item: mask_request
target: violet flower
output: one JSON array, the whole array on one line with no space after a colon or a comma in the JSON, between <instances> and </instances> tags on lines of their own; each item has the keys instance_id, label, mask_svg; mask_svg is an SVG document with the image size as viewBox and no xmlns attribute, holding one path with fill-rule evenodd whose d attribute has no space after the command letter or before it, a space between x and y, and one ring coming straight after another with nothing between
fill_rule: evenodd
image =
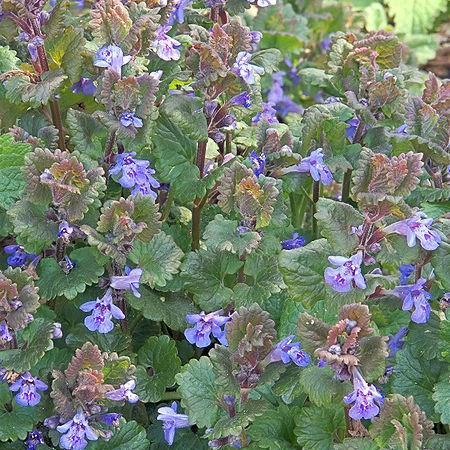
<instances>
[{"instance_id":1,"label":"violet flower","mask_svg":"<svg viewBox=\"0 0 450 450\"><path fill-rule=\"evenodd\" d=\"M271 353L270 358L271 362L281 361L285 364L289 364L291 361L295 364L300 367L305 367L309 365L311 360L310 356L306 352L302 350L301 344L298 342L292 342L295 336L292 335L285 338L279 342Z\"/></svg>"},{"instance_id":2,"label":"violet flower","mask_svg":"<svg viewBox=\"0 0 450 450\"><path fill-rule=\"evenodd\" d=\"M57 431L63 434L61 437L59 444L63 449L70 450L83 450L88 444L87 440L98 440L98 434L89 426L88 421L83 412L80 409L75 415L72 420L70 420L64 424L57 427Z\"/></svg>"},{"instance_id":3,"label":"violet flower","mask_svg":"<svg viewBox=\"0 0 450 450\"><path fill-rule=\"evenodd\" d=\"M269 103L264 102L261 104L262 110L255 115L252 119L252 123L253 125L257 124L262 121L265 122L270 125L273 124L278 124L279 122L276 116L276 110L273 106L273 105Z\"/></svg>"},{"instance_id":4,"label":"violet flower","mask_svg":"<svg viewBox=\"0 0 450 450\"><path fill-rule=\"evenodd\" d=\"M255 3L256 1L257 6L262 7L266 7L276 5L276 0L247 0L251 3Z\"/></svg>"},{"instance_id":5,"label":"violet flower","mask_svg":"<svg viewBox=\"0 0 450 450\"><path fill-rule=\"evenodd\" d=\"M139 268L132 269L127 266L125 268L125 276L111 276L110 286L115 289L122 290L130 290L136 298L140 298L141 296L139 289L140 278L141 278L143 271Z\"/></svg>"},{"instance_id":6,"label":"violet flower","mask_svg":"<svg viewBox=\"0 0 450 450\"><path fill-rule=\"evenodd\" d=\"M257 151L252 151L249 156L249 160L252 166L253 173L254 173L256 177L258 177L262 174L264 174L265 168L266 158L264 154L259 155L255 152Z\"/></svg>"},{"instance_id":7,"label":"violet flower","mask_svg":"<svg viewBox=\"0 0 450 450\"><path fill-rule=\"evenodd\" d=\"M330 36L331 35L327 35L320 43L320 47L323 53L327 53L331 48L332 44L332 40Z\"/></svg>"},{"instance_id":8,"label":"violet flower","mask_svg":"<svg viewBox=\"0 0 450 450\"><path fill-rule=\"evenodd\" d=\"M291 237L290 239L283 240L281 243L283 249L286 250L290 250L305 246L305 238L298 233L294 232Z\"/></svg>"},{"instance_id":9,"label":"violet flower","mask_svg":"<svg viewBox=\"0 0 450 450\"><path fill-rule=\"evenodd\" d=\"M396 334L392 335L389 336L388 344L389 352L389 357L392 358L395 356L398 351L402 349L404 344L404 340L403 340L408 333L408 327L401 327Z\"/></svg>"},{"instance_id":10,"label":"violet flower","mask_svg":"<svg viewBox=\"0 0 450 450\"><path fill-rule=\"evenodd\" d=\"M261 75L265 73L264 69L258 66L249 63L252 57L251 53L247 52L239 52L236 58L236 60L231 69L232 72L243 79L246 83L250 85L256 82L255 74Z\"/></svg>"},{"instance_id":11,"label":"violet flower","mask_svg":"<svg viewBox=\"0 0 450 450\"><path fill-rule=\"evenodd\" d=\"M394 131L395 134L404 135L408 135L408 126L405 122L405 124L403 124Z\"/></svg>"},{"instance_id":12,"label":"violet flower","mask_svg":"<svg viewBox=\"0 0 450 450\"><path fill-rule=\"evenodd\" d=\"M399 267L400 277L400 285L404 285L408 284L408 280L411 275L415 272L415 265L409 264L405 264L407 265L402 265Z\"/></svg>"},{"instance_id":13,"label":"violet flower","mask_svg":"<svg viewBox=\"0 0 450 450\"><path fill-rule=\"evenodd\" d=\"M353 378L353 383L354 391L348 395L344 397L344 402L348 405L353 403L353 405L349 411L349 415L353 420L371 419L378 415L381 406L383 402L383 396L378 391L375 386L371 384L369 386L358 370L359 369L353 368L352 372Z\"/></svg>"},{"instance_id":14,"label":"violet flower","mask_svg":"<svg viewBox=\"0 0 450 450\"><path fill-rule=\"evenodd\" d=\"M113 318L120 320L124 319L125 317L124 313L117 306L113 304L112 294L112 290L108 289L103 297L94 301L89 301L81 305L80 309L85 312L92 312L91 315L87 316L84 321L85 326L91 331L97 331L104 334L110 332L114 326L112 319Z\"/></svg>"},{"instance_id":15,"label":"violet flower","mask_svg":"<svg viewBox=\"0 0 450 450\"><path fill-rule=\"evenodd\" d=\"M394 295L395 295L403 300L402 310L407 311L414 309L413 313L411 315L411 320L416 323L421 324L425 323L429 320L431 309L429 302L432 296L429 292L425 290L424 286L427 280L421 277L415 284L399 286L394 289Z\"/></svg>"},{"instance_id":16,"label":"violet flower","mask_svg":"<svg viewBox=\"0 0 450 450\"><path fill-rule=\"evenodd\" d=\"M143 127L143 123L142 119L135 115L135 113L131 111L123 111L119 116L119 121L121 125L127 128L130 127L141 128Z\"/></svg>"},{"instance_id":17,"label":"violet flower","mask_svg":"<svg viewBox=\"0 0 450 450\"><path fill-rule=\"evenodd\" d=\"M42 433L39 430L35 429L30 432L29 432L26 441L25 439L26 450L37 450L38 446L44 444L45 444Z\"/></svg>"},{"instance_id":18,"label":"violet flower","mask_svg":"<svg viewBox=\"0 0 450 450\"><path fill-rule=\"evenodd\" d=\"M52 335L52 339L61 339L63 336L62 327L61 323L57 322L54 322L53 324Z\"/></svg>"},{"instance_id":19,"label":"violet flower","mask_svg":"<svg viewBox=\"0 0 450 450\"><path fill-rule=\"evenodd\" d=\"M40 402L41 396L37 391L44 391L48 389L48 386L38 378L32 376L30 372L25 372L11 385L9 389L13 392L20 391L15 396L16 403L22 406L35 406Z\"/></svg>"},{"instance_id":20,"label":"violet flower","mask_svg":"<svg viewBox=\"0 0 450 450\"><path fill-rule=\"evenodd\" d=\"M133 404L139 401L139 396L131 391L135 388L136 384L135 380L131 380L123 384L118 389L106 392L105 397L111 400L116 401L126 401Z\"/></svg>"},{"instance_id":21,"label":"violet flower","mask_svg":"<svg viewBox=\"0 0 450 450\"><path fill-rule=\"evenodd\" d=\"M263 36L263 35L261 32L257 31L251 31L249 34L251 40L250 43L253 51L255 51L257 50L259 46L259 42L260 42Z\"/></svg>"},{"instance_id":22,"label":"violet flower","mask_svg":"<svg viewBox=\"0 0 450 450\"><path fill-rule=\"evenodd\" d=\"M174 3L175 8L171 13L168 21L167 24L171 26L176 22L180 23L180 24L184 22L184 16L185 18L184 12L185 10L192 1L193 0L176 0Z\"/></svg>"},{"instance_id":23,"label":"violet flower","mask_svg":"<svg viewBox=\"0 0 450 450\"><path fill-rule=\"evenodd\" d=\"M10 331L8 326L5 320L4 320L0 322L0 343L9 342L11 342L13 340L13 336Z\"/></svg>"},{"instance_id":24,"label":"violet flower","mask_svg":"<svg viewBox=\"0 0 450 450\"><path fill-rule=\"evenodd\" d=\"M121 68L131 60L131 55L124 56L122 49L116 45L113 44L111 45L104 46L98 50L94 58L94 66L104 68L108 68L116 72L121 76Z\"/></svg>"},{"instance_id":25,"label":"violet flower","mask_svg":"<svg viewBox=\"0 0 450 450\"><path fill-rule=\"evenodd\" d=\"M356 116L345 122L349 125L348 126L345 132L348 139L349 139L352 143L355 136L357 128L358 128L360 121Z\"/></svg>"},{"instance_id":26,"label":"violet flower","mask_svg":"<svg viewBox=\"0 0 450 450\"><path fill-rule=\"evenodd\" d=\"M343 293L351 291L354 286L355 286L361 289L366 289L366 283L360 267L361 265L363 256L361 250L349 258L338 256L329 256L327 260L338 268L327 267L324 274L325 282L332 287L332 289L338 292Z\"/></svg>"},{"instance_id":27,"label":"violet flower","mask_svg":"<svg viewBox=\"0 0 450 450\"><path fill-rule=\"evenodd\" d=\"M186 339L192 344L200 348L208 347L211 343L211 334L224 346L228 345L224 328L224 325L231 319L227 316L222 316L222 310L217 311L206 314L203 310L200 314L190 314L186 316L186 320L189 324L194 325L192 328L187 328L184 332Z\"/></svg>"},{"instance_id":28,"label":"violet flower","mask_svg":"<svg viewBox=\"0 0 450 450\"><path fill-rule=\"evenodd\" d=\"M311 152L309 156L302 159L297 165L289 167L283 171L286 173L292 172L305 173L309 173L314 181L321 181L325 185L330 185L333 181L333 176L327 165L324 163L323 148L319 148Z\"/></svg>"},{"instance_id":29,"label":"violet flower","mask_svg":"<svg viewBox=\"0 0 450 450\"><path fill-rule=\"evenodd\" d=\"M284 117L290 113L298 113L302 112L303 108L296 104L289 96L285 95L283 87L284 85L284 80L285 72L275 72L272 76L272 86L268 94L268 103L273 105L278 114L282 117Z\"/></svg>"},{"instance_id":30,"label":"violet flower","mask_svg":"<svg viewBox=\"0 0 450 450\"><path fill-rule=\"evenodd\" d=\"M106 413L99 415L97 418L97 420L107 425L117 427L119 426L119 420L122 416L121 414L117 413Z\"/></svg>"},{"instance_id":31,"label":"violet flower","mask_svg":"<svg viewBox=\"0 0 450 450\"><path fill-rule=\"evenodd\" d=\"M136 195L139 193L145 196L150 196L156 200L157 194L154 190L160 187L160 183L152 176L156 171L150 167L148 161L136 159L134 157L137 153L131 152L118 154L115 159L115 164L110 168L109 173L115 181L116 181L124 188L132 189L131 195Z\"/></svg>"},{"instance_id":32,"label":"violet flower","mask_svg":"<svg viewBox=\"0 0 450 450\"><path fill-rule=\"evenodd\" d=\"M74 229L67 221L63 221L59 224L58 231L58 237L67 242L69 242L74 230Z\"/></svg>"},{"instance_id":33,"label":"violet flower","mask_svg":"<svg viewBox=\"0 0 450 450\"><path fill-rule=\"evenodd\" d=\"M181 47L181 43L166 34L171 30L171 25L166 25L164 26L160 26L157 31L156 38L152 45L152 48L161 59L165 61L175 60L179 59L181 54L179 48Z\"/></svg>"},{"instance_id":34,"label":"violet flower","mask_svg":"<svg viewBox=\"0 0 450 450\"><path fill-rule=\"evenodd\" d=\"M157 420L163 421L163 426L164 438L168 445L172 445L174 440L176 429L181 428L185 428L190 426L188 416L184 414L177 414L177 403L173 401L171 407L162 407L158 409L158 413Z\"/></svg>"},{"instance_id":35,"label":"violet flower","mask_svg":"<svg viewBox=\"0 0 450 450\"><path fill-rule=\"evenodd\" d=\"M250 94L246 91L243 92L231 98L228 102L229 106L242 106L246 108L250 108L252 105L251 98Z\"/></svg>"},{"instance_id":36,"label":"violet flower","mask_svg":"<svg viewBox=\"0 0 450 450\"><path fill-rule=\"evenodd\" d=\"M96 91L96 87L92 79L84 77L81 77L79 81L73 84L71 87L72 92L76 94L81 94L87 96L92 96L94 95Z\"/></svg>"},{"instance_id":37,"label":"violet flower","mask_svg":"<svg viewBox=\"0 0 450 450\"><path fill-rule=\"evenodd\" d=\"M9 245L4 247L3 251L10 256L7 257L7 264L13 267L21 267L27 264L35 259L37 255L25 252L23 247L19 245Z\"/></svg>"},{"instance_id":38,"label":"violet flower","mask_svg":"<svg viewBox=\"0 0 450 450\"><path fill-rule=\"evenodd\" d=\"M384 228L384 233L387 234L394 233L406 236L408 246L413 247L416 243L416 239L419 239L421 246L426 250L433 250L437 249L441 242L441 236L434 230L430 228L434 219L428 218L420 212L407 219L396 222Z\"/></svg>"},{"instance_id":39,"label":"violet flower","mask_svg":"<svg viewBox=\"0 0 450 450\"><path fill-rule=\"evenodd\" d=\"M30 40L27 46L32 62L36 62L38 59L38 53L37 49L38 47L43 45L44 44L44 40L40 36L36 36Z\"/></svg>"}]
</instances>

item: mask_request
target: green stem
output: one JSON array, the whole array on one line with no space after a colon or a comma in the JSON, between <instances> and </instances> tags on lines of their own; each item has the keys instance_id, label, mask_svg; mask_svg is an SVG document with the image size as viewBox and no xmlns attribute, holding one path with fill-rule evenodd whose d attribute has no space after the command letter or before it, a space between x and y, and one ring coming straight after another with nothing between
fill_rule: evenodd
<instances>
[{"instance_id":1,"label":"green stem","mask_svg":"<svg viewBox=\"0 0 450 450\"><path fill-rule=\"evenodd\" d=\"M161 219L161 221L166 221L169 216L171 208L174 202L174 189L170 188L165 202L163 208Z\"/></svg>"},{"instance_id":2,"label":"green stem","mask_svg":"<svg viewBox=\"0 0 450 450\"><path fill-rule=\"evenodd\" d=\"M316 239L318 234L317 219L315 218L315 214L317 210L317 202L319 201L320 195L320 182L318 181L314 181L313 186L313 202L314 204L312 210L312 222L313 234Z\"/></svg>"},{"instance_id":3,"label":"green stem","mask_svg":"<svg viewBox=\"0 0 450 450\"><path fill-rule=\"evenodd\" d=\"M351 183L352 171L353 170L349 169L345 172L343 180L342 189L341 201L347 203L349 202L350 196L350 187Z\"/></svg>"}]
</instances>

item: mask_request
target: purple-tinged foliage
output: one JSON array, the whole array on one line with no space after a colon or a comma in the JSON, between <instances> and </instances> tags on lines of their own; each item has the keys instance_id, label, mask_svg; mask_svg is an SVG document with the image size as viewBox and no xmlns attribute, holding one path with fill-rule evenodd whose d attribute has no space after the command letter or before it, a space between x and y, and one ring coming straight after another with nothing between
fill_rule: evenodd
<instances>
[{"instance_id":1,"label":"purple-tinged foliage","mask_svg":"<svg viewBox=\"0 0 450 450\"><path fill-rule=\"evenodd\" d=\"M405 311L413 311L411 315L411 320L416 323L423 324L429 320L431 309L429 301L433 296L426 290L425 285L427 280L421 277L417 282L411 285L405 285L399 286L394 289L394 294L403 300L402 309Z\"/></svg>"},{"instance_id":2,"label":"purple-tinged foliage","mask_svg":"<svg viewBox=\"0 0 450 450\"><path fill-rule=\"evenodd\" d=\"M48 389L48 386L38 378L32 376L30 372L24 372L10 387L11 392L18 392L15 396L16 403L22 406L34 406L38 404L41 400L41 396L38 391L44 391Z\"/></svg>"},{"instance_id":3,"label":"purple-tinged foliage","mask_svg":"<svg viewBox=\"0 0 450 450\"><path fill-rule=\"evenodd\" d=\"M291 238L289 239L283 240L281 243L283 249L286 250L291 250L302 247L305 245L305 238L302 236L297 232L293 232Z\"/></svg>"},{"instance_id":4,"label":"purple-tinged foliage","mask_svg":"<svg viewBox=\"0 0 450 450\"><path fill-rule=\"evenodd\" d=\"M82 450L88 446L88 440L93 441L98 439L98 433L89 425L88 420L82 411L78 411L71 420L68 421L64 424L57 427L57 431L62 434L59 445L62 449L71 450Z\"/></svg>"},{"instance_id":5,"label":"purple-tinged foliage","mask_svg":"<svg viewBox=\"0 0 450 450\"><path fill-rule=\"evenodd\" d=\"M344 403L348 405L353 404L349 411L349 415L353 420L372 419L378 415L380 410L380 407L383 403L383 396L378 391L375 386L371 384L369 385L364 379L358 369L354 368L352 372L354 391L348 395L344 397Z\"/></svg>"},{"instance_id":6,"label":"purple-tinged foliage","mask_svg":"<svg viewBox=\"0 0 450 450\"><path fill-rule=\"evenodd\" d=\"M432 229L431 226L434 220L426 217L425 214L419 212L407 219L396 222L388 226L384 230L384 234L396 233L405 236L409 247L414 247L416 244L416 239L418 239L422 247L426 250L436 250L439 246L441 242L441 237L438 232Z\"/></svg>"},{"instance_id":7,"label":"purple-tinged foliage","mask_svg":"<svg viewBox=\"0 0 450 450\"><path fill-rule=\"evenodd\" d=\"M198 314L190 314L186 316L186 321L194 327L188 328L184 331L185 338L192 344L200 348L208 347L211 343L211 334L223 345L227 345L226 333L224 329L225 324L231 319L227 316L223 316L223 311L215 311L207 314L203 311Z\"/></svg>"},{"instance_id":8,"label":"purple-tinged foliage","mask_svg":"<svg viewBox=\"0 0 450 450\"><path fill-rule=\"evenodd\" d=\"M96 331L100 333L109 333L114 327L112 319L123 320L125 316L119 307L113 304L112 290L108 289L102 298L98 298L94 301L89 301L81 305L80 308L83 312L91 312L91 314L84 319L85 326L91 331Z\"/></svg>"},{"instance_id":9,"label":"purple-tinged foliage","mask_svg":"<svg viewBox=\"0 0 450 450\"><path fill-rule=\"evenodd\" d=\"M165 440L169 446L173 444L175 435L176 429L190 427L188 416L184 414L177 413L177 403L173 402L170 407L167 406L158 408L158 413L157 420L163 421L163 431Z\"/></svg>"},{"instance_id":10,"label":"purple-tinged foliage","mask_svg":"<svg viewBox=\"0 0 450 450\"><path fill-rule=\"evenodd\" d=\"M295 337L292 335L285 338L278 343L273 350L270 355L270 360L273 362L281 361L285 364L293 363L300 367L305 367L309 365L311 361L310 357L302 348L300 342L292 342Z\"/></svg>"},{"instance_id":11,"label":"purple-tinged foliage","mask_svg":"<svg viewBox=\"0 0 450 450\"><path fill-rule=\"evenodd\" d=\"M110 391L105 394L108 399L115 401L125 401L129 403L135 403L139 401L139 396L132 392L135 388L136 384L135 380L131 380L123 384L118 389Z\"/></svg>"},{"instance_id":12,"label":"purple-tinged foliage","mask_svg":"<svg viewBox=\"0 0 450 450\"><path fill-rule=\"evenodd\" d=\"M338 268L327 267L324 274L325 282L334 290L341 293L350 292L355 287L362 289L366 289L366 282L361 271L362 256L362 252L358 252L349 258L341 256L329 256L328 261Z\"/></svg>"}]
</instances>

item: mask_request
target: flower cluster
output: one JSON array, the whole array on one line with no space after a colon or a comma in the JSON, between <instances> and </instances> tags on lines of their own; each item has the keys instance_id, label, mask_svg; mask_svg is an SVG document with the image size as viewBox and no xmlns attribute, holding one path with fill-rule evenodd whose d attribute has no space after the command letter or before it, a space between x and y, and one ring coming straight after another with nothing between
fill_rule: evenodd
<instances>
[{"instance_id":1,"label":"flower cluster","mask_svg":"<svg viewBox=\"0 0 450 450\"><path fill-rule=\"evenodd\" d=\"M362 259L363 257L362 252L359 252L349 258L341 256L329 256L328 261L335 266L338 266L335 268L327 267L324 274L325 281L334 291L343 293L351 291L355 287L362 289L366 289L366 282L361 270Z\"/></svg>"},{"instance_id":2,"label":"flower cluster","mask_svg":"<svg viewBox=\"0 0 450 450\"><path fill-rule=\"evenodd\" d=\"M207 314L203 311L198 314L191 314L186 316L186 321L190 324L194 326L185 330L184 334L188 342L200 348L208 347L211 343L211 334L223 345L227 346L226 332L225 334L224 325L231 319L227 316L224 316L222 310L213 312Z\"/></svg>"}]
</instances>

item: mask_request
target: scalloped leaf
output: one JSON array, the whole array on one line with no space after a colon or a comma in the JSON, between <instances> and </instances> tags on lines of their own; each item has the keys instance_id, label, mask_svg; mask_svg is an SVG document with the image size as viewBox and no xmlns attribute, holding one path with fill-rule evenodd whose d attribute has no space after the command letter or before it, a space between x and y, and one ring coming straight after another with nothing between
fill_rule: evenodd
<instances>
[{"instance_id":1,"label":"scalloped leaf","mask_svg":"<svg viewBox=\"0 0 450 450\"><path fill-rule=\"evenodd\" d=\"M162 336L150 336L140 348L138 354L138 365L136 371L137 382L135 391L139 396L141 401L155 403L161 400L166 389L174 384L175 380L175 376L179 371L181 367L181 361L178 356L178 352L174 341L165 335Z\"/></svg>"},{"instance_id":2,"label":"scalloped leaf","mask_svg":"<svg viewBox=\"0 0 450 450\"><path fill-rule=\"evenodd\" d=\"M178 273L183 255L182 250L176 245L172 236L168 235L161 231L148 243L137 241L134 243L133 248L129 255L129 259L144 270L140 281L147 284L151 287L160 286L166 286L167 282L172 280L174 274Z\"/></svg>"},{"instance_id":3,"label":"scalloped leaf","mask_svg":"<svg viewBox=\"0 0 450 450\"><path fill-rule=\"evenodd\" d=\"M112 437L106 441L100 439L89 444L89 450L108 450L112 448L116 450L128 450L131 448L134 450L148 450L150 443L147 437L146 429L135 421L131 421L125 422L122 418L118 430L114 431Z\"/></svg>"},{"instance_id":4,"label":"scalloped leaf","mask_svg":"<svg viewBox=\"0 0 450 450\"><path fill-rule=\"evenodd\" d=\"M442 380L437 383L434 388L434 392L432 396L433 400L436 402L435 407L435 411L440 415L440 419L441 423L446 424L450 424L450 376L449 375L442 377Z\"/></svg>"},{"instance_id":5,"label":"scalloped leaf","mask_svg":"<svg viewBox=\"0 0 450 450\"><path fill-rule=\"evenodd\" d=\"M188 364L182 367L181 372L176 375L175 378L179 386L178 391L182 397L181 403L189 417L190 422L200 427L212 427L218 419L220 410L217 397L215 385L215 377L212 365L209 358L203 356L198 360L192 359Z\"/></svg>"},{"instance_id":6,"label":"scalloped leaf","mask_svg":"<svg viewBox=\"0 0 450 450\"><path fill-rule=\"evenodd\" d=\"M42 297L48 300L61 296L71 299L75 298L78 294L84 292L87 286L95 284L103 273L107 259L94 248L90 247L83 247L72 251L69 256L71 260L75 263L75 267L67 274L65 274L54 258L45 258L41 260L38 269L39 279L37 283Z\"/></svg>"},{"instance_id":7,"label":"scalloped leaf","mask_svg":"<svg viewBox=\"0 0 450 450\"><path fill-rule=\"evenodd\" d=\"M100 43L111 42L111 43L120 44L127 35L131 28L132 22L127 9L120 0L98 0L91 12L91 20L89 24L92 30L92 33Z\"/></svg>"}]
</instances>

